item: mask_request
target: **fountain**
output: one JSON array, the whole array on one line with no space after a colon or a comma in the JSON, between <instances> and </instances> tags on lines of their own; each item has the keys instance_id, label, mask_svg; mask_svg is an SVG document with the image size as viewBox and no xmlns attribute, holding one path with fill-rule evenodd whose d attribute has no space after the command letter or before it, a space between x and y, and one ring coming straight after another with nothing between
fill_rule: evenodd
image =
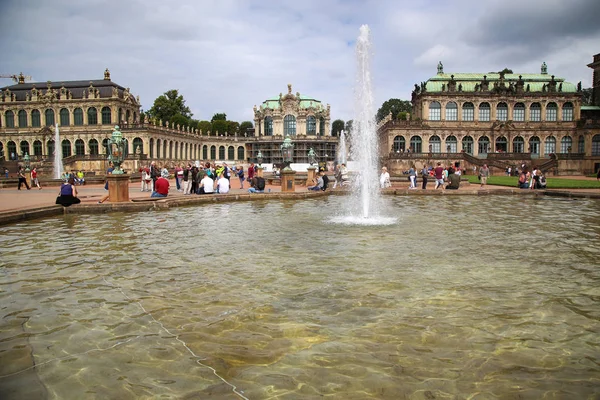
<instances>
[{"instance_id":1,"label":"fountain","mask_svg":"<svg viewBox=\"0 0 600 400\"><path fill-rule=\"evenodd\" d=\"M53 170L55 179L61 179L64 171L62 160L62 148L60 140L60 136L58 123L55 124L54 149L54 155Z\"/></svg>"},{"instance_id":2,"label":"fountain","mask_svg":"<svg viewBox=\"0 0 600 400\"><path fill-rule=\"evenodd\" d=\"M347 156L346 139L346 135L344 130L343 129L340 133L340 137L338 145L337 154L337 163L340 164L347 164Z\"/></svg>"}]
</instances>

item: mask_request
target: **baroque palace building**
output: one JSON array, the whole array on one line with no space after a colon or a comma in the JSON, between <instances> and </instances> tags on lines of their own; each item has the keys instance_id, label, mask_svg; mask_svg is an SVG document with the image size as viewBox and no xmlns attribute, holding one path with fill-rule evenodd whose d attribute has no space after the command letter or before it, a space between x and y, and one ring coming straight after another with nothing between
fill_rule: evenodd
<instances>
[{"instance_id":1,"label":"baroque palace building","mask_svg":"<svg viewBox=\"0 0 600 400\"><path fill-rule=\"evenodd\" d=\"M598 101L592 106L582 106L582 83L576 85L548 73L548 67L544 62L539 73L445 73L441 61L435 76L420 84L416 84L412 94L413 113L407 120L396 120L390 115L378 124L381 160L397 174L413 166L430 165L440 161L446 164L459 162L467 169L487 163L496 173L525 164L529 167L536 166L552 174L593 173L600 167L600 119ZM594 69L594 76L600 76L600 53L589 66ZM595 77L594 94L600 85Z\"/></svg>"}]
</instances>

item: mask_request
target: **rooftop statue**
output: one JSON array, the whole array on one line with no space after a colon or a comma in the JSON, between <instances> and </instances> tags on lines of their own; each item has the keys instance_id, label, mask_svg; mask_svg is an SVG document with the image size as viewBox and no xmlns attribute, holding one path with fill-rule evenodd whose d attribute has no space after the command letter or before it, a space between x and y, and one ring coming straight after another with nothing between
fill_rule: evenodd
<instances>
[{"instance_id":1,"label":"rooftop statue","mask_svg":"<svg viewBox=\"0 0 600 400\"><path fill-rule=\"evenodd\" d=\"M438 64L437 68L438 74L442 74L444 73L443 70L443 65L441 61Z\"/></svg>"}]
</instances>

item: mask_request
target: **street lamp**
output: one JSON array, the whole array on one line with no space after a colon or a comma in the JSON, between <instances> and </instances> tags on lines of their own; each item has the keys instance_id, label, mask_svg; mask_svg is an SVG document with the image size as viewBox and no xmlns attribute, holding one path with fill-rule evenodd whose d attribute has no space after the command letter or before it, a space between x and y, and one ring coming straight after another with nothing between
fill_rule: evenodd
<instances>
[{"instance_id":1,"label":"street lamp","mask_svg":"<svg viewBox=\"0 0 600 400\"><path fill-rule=\"evenodd\" d=\"M257 160L259 167L262 166L263 158L263 156L260 150L259 149L257 156Z\"/></svg>"},{"instance_id":2,"label":"street lamp","mask_svg":"<svg viewBox=\"0 0 600 400\"><path fill-rule=\"evenodd\" d=\"M125 142L123 139L122 134L118 125L116 125L112 133L112 137L108 141L108 145L109 153L108 160L112 162L114 169L112 172L113 175L120 175L125 173L121 168L121 164L123 163L124 159L124 148Z\"/></svg>"},{"instance_id":3,"label":"street lamp","mask_svg":"<svg viewBox=\"0 0 600 400\"><path fill-rule=\"evenodd\" d=\"M290 165L293 159L293 148L294 146L290 137L286 136L282 145L281 146L281 151L283 160L286 166L285 166L284 170L291 170Z\"/></svg>"}]
</instances>

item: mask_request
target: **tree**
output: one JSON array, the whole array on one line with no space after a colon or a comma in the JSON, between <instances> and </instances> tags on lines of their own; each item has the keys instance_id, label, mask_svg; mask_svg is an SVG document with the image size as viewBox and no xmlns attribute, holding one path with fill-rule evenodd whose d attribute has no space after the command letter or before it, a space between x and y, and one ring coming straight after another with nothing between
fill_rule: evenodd
<instances>
[{"instance_id":1,"label":"tree","mask_svg":"<svg viewBox=\"0 0 600 400\"><path fill-rule=\"evenodd\" d=\"M584 88L586 89L582 89L582 95L583 93L582 101L582 105L593 105L593 89L591 88ZM600 102L600 99L598 99L599 100Z\"/></svg>"},{"instance_id":2,"label":"tree","mask_svg":"<svg viewBox=\"0 0 600 400\"><path fill-rule=\"evenodd\" d=\"M397 116L401 112L405 112L409 113L412 112L412 105L410 101L403 100L397 99L392 98L384 102L377 112L376 117L377 122L379 122L387 116L391 112L393 116Z\"/></svg>"},{"instance_id":3,"label":"tree","mask_svg":"<svg viewBox=\"0 0 600 400\"><path fill-rule=\"evenodd\" d=\"M212 126L211 122L207 121L199 121L198 124L198 129L201 130L203 135L208 135L209 131L212 131Z\"/></svg>"},{"instance_id":4,"label":"tree","mask_svg":"<svg viewBox=\"0 0 600 400\"><path fill-rule=\"evenodd\" d=\"M226 132L230 135L232 136L238 134L239 132L239 128L240 126L238 122L234 121L227 121L227 128Z\"/></svg>"},{"instance_id":5,"label":"tree","mask_svg":"<svg viewBox=\"0 0 600 400\"><path fill-rule=\"evenodd\" d=\"M190 121L190 119L185 117L184 116L180 114L177 114L170 118L170 122L174 124L174 126L177 126L178 124L181 126L185 126L189 125Z\"/></svg>"},{"instance_id":6,"label":"tree","mask_svg":"<svg viewBox=\"0 0 600 400\"><path fill-rule=\"evenodd\" d=\"M227 121L226 113L215 113L210 121L213 122L217 120Z\"/></svg>"},{"instance_id":7,"label":"tree","mask_svg":"<svg viewBox=\"0 0 600 400\"><path fill-rule=\"evenodd\" d=\"M155 99L153 106L148 111L148 115L154 118L157 122L160 120L173 122L172 120L175 116L179 115L187 121L182 125L187 125L192 115L190 109L185 105L185 101L182 95L181 96L175 88L166 92L162 95ZM177 121L182 121L181 117L177 117ZM182 122L175 122L178 123Z\"/></svg>"},{"instance_id":8,"label":"tree","mask_svg":"<svg viewBox=\"0 0 600 400\"><path fill-rule=\"evenodd\" d=\"M506 67L506 69L505 67L502 71L496 72L499 74L503 74L501 73L508 74L513 74L513 70Z\"/></svg>"},{"instance_id":9,"label":"tree","mask_svg":"<svg viewBox=\"0 0 600 400\"><path fill-rule=\"evenodd\" d=\"M343 131L346 124L340 119L336 119L331 125L331 136L339 136L341 131Z\"/></svg>"},{"instance_id":10,"label":"tree","mask_svg":"<svg viewBox=\"0 0 600 400\"><path fill-rule=\"evenodd\" d=\"M212 135L216 136L220 135L224 135L227 130L228 126L227 121L225 120L218 119L213 121L211 125L212 125L211 131Z\"/></svg>"},{"instance_id":11,"label":"tree","mask_svg":"<svg viewBox=\"0 0 600 400\"><path fill-rule=\"evenodd\" d=\"M246 134L248 129L252 129L253 127L253 123L250 121L244 121L240 124L239 131L240 135L243 136Z\"/></svg>"}]
</instances>

